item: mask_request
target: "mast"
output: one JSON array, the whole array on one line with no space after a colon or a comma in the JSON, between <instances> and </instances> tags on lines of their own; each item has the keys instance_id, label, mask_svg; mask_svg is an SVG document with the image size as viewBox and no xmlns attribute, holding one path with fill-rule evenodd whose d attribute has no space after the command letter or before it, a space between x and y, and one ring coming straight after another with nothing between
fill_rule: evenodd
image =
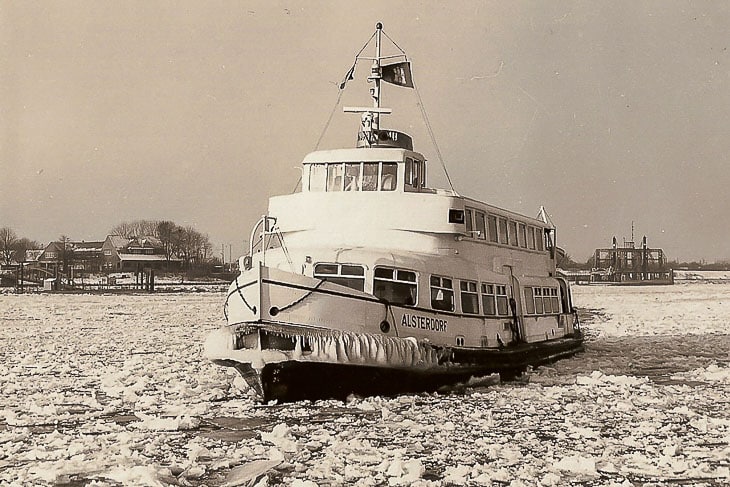
<instances>
[{"instance_id":1,"label":"mast","mask_svg":"<svg viewBox=\"0 0 730 487\"><path fill-rule=\"evenodd\" d=\"M375 57L371 69L371 74L367 80L374 82L374 86L370 89L373 100L373 107L377 109L380 108L380 99L382 75L381 66L381 47L382 23L378 22L376 25L375 46ZM380 115L376 109L373 114L372 129L377 131L379 128L379 117Z\"/></svg>"}]
</instances>

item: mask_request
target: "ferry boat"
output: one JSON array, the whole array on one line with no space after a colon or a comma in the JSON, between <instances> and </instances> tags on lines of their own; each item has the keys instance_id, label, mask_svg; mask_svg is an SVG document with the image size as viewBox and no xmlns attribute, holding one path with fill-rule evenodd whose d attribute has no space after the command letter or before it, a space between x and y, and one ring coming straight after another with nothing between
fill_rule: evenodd
<instances>
[{"instance_id":1,"label":"ferry boat","mask_svg":"<svg viewBox=\"0 0 730 487\"><path fill-rule=\"evenodd\" d=\"M580 352L583 340L568 283L556 274L556 229L543 208L535 219L428 185L428 160L414 149L410 135L381 127L381 118L392 110L380 106L382 83L414 88L410 64L403 51L394 56L382 56L382 23L365 46L375 43L375 57L357 56L340 89L352 78L357 61L368 60L373 107L345 107L344 111L359 114L362 121L355 148L313 151L303 159L301 192L269 198L268 210L251 231L249 254L240 258L240 273L230 285L224 307L227 323L207 337L204 354L216 364L235 368L262 400L297 400L427 391L497 373L504 378L513 378L529 368Z\"/></svg>"}]
</instances>

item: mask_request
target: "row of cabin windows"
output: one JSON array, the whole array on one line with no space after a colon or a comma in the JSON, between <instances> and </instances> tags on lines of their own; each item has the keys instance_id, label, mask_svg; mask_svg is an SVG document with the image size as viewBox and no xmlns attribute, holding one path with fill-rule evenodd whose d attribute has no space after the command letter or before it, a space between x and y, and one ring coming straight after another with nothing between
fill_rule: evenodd
<instances>
[{"instance_id":1,"label":"row of cabin windows","mask_svg":"<svg viewBox=\"0 0 730 487\"><path fill-rule=\"evenodd\" d=\"M542 228L531 226L521 222L517 222L509 219L470 208L465 208L465 223L467 236L482 240L534 250L544 251L545 245Z\"/></svg>"},{"instance_id":2,"label":"row of cabin windows","mask_svg":"<svg viewBox=\"0 0 730 487\"><path fill-rule=\"evenodd\" d=\"M558 289L550 287L527 287L524 289L525 299L525 312L530 315L553 314L560 313L560 305L558 297Z\"/></svg>"},{"instance_id":3,"label":"row of cabin windows","mask_svg":"<svg viewBox=\"0 0 730 487\"><path fill-rule=\"evenodd\" d=\"M321 163L309 165L308 191L315 192L362 191L395 191L397 184L397 162L360 162L358 163Z\"/></svg>"},{"instance_id":4,"label":"row of cabin windows","mask_svg":"<svg viewBox=\"0 0 730 487\"><path fill-rule=\"evenodd\" d=\"M464 314L491 316L509 316L510 312L506 285L461 280L459 285L461 308ZM386 267L376 267L374 271L373 286L373 295L395 305L413 306L417 305L418 286L416 273L409 270ZM362 291L365 286L365 277L364 266L349 264L321 263L314 266L314 277ZM455 308L455 295L452 277L448 277L432 275L429 282L431 307L436 310L453 312ZM558 313L557 288L526 288L525 293L527 300L527 314Z\"/></svg>"}]
</instances>

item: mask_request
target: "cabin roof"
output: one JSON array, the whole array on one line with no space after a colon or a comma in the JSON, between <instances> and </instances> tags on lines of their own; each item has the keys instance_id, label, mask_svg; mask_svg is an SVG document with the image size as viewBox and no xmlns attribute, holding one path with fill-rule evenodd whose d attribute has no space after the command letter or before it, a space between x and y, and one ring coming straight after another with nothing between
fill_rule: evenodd
<instances>
[{"instance_id":1,"label":"cabin roof","mask_svg":"<svg viewBox=\"0 0 730 487\"><path fill-rule=\"evenodd\" d=\"M306 155L303 161L304 164L334 162L377 162L381 161L388 162L402 162L405 156L415 157L422 160L425 158L421 154L401 148L349 148L347 149L340 149L316 151Z\"/></svg>"}]
</instances>

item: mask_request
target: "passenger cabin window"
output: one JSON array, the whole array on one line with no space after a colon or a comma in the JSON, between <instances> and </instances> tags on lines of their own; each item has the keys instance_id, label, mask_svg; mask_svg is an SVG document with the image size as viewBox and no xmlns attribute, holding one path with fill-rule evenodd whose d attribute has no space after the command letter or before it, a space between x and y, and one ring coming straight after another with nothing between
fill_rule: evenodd
<instances>
[{"instance_id":1,"label":"passenger cabin window","mask_svg":"<svg viewBox=\"0 0 730 487\"><path fill-rule=\"evenodd\" d=\"M452 280L450 278L437 276L431 276L430 280L431 296L431 307L437 310L448 311L454 311L454 296Z\"/></svg>"},{"instance_id":2,"label":"passenger cabin window","mask_svg":"<svg viewBox=\"0 0 730 487\"><path fill-rule=\"evenodd\" d=\"M485 219L486 215L482 212L477 211L475 214L475 219L476 237L482 240L486 240L487 236L487 233Z\"/></svg>"},{"instance_id":3,"label":"passenger cabin window","mask_svg":"<svg viewBox=\"0 0 730 487\"><path fill-rule=\"evenodd\" d=\"M528 227L527 230L528 244L528 248L534 250L535 250L536 247L535 242L535 233L534 233L537 229L533 227Z\"/></svg>"},{"instance_id":4,"label":"passenger cabin window","mask_svg":"<svg viewBox=\"0 0 730 487\"><path fill-rule=\"evenodd\" d=\"M481 295L484 315L489 316L509 316L509 311L507 297L506 286L497 284L485 283L481 283Z\"/></svg>"},{"instance_id":5,"label":"passenger cabin window","mask_svg":"<svg viewBox=\"0 0 730 487\"><path fill-rule=\"evenodd\" d=\"M479 300L477 292L477 283L468 281L460 281L460 291L462 312L466 314L479 314Z\"/></svg>"},{"instance_id":6,"label":"passenger cabin window","mask_svg":"<svg viewBox=\"0 0 730 487\"><path fill-rule=\"evenodd\" d=\"M519 223L518 227L519 233L519 243L520 247L525 248L527 248L527 232L526 225L523 223Z\"/></svg>"},{"instance_id":7,"label":"passenger cabin window","mask_svg":"<svg viewBox=\"0 0 730 487\"><path fill-rule=\"evenodd\" d=\"M324 279L330 282L361 291L364 291L365 275L363 266L352 264L326 263L317 263L314 268L314 278Z\"/></svg>"},{"instance_id":8,"label":"passenger cabin window","mask_svg":"<svg viewBox=\"0 0 730 487\"><path fill-rule=\"evenodd\" d=\"M497 217L493 215L488 215L487 219L488 223L489 238L491 242L498 242L497 219Z\"/></svg>"},{"instance_id":9,"label":"passenger cabin window","mask_svg":"<svg viewBox=\"0 0 730 487\"><path fill-rule=\"evenodd\" d=\"M524 291L525 295L526 310L526 314L544 315L560 313L560 302L558 296L558 288L546 287L526 287Z\"/></svg>"},{"instance_id":10,"label":"passenger cabin window","mask_svg":"<svg viewBox=\"0 0 730 487\"><path fill-rule=\"evenodd\" d=\"M373 293L375 296L392 304L410 306L416 305L417 301L417 284L416 273L412 271L387 267L376 267L374 270Z\"/></svg>"},{"instance_id":11,"label":"passenger cabin window","mask_svg":"<svg viewBox=\"0 0 730 487\"><path fill-rule=\"evenodd\" d=\"M472 237L474 236L473 229L472 217L473 213L471 209L465 209L465 217L466 233L468 237Z\"/></svg>"},{"instance_id":12,"label":"passenger cabin window","mask_svg":"<svg viewBox=\"0 0 730 487\"><path fill-rule=\"evenodd\" d=\"M509 221L509 241L510 245L514 246L518 246L517 224L517 223L513 221Z\"/></svg>"},{"instance_id":13,"label":"passenger cabin window","mask_svg":"<svg viewBox=\"0 0 730 487\"><path fill-rule=\"evenodd\" d=\"M504 244L508 244L507 231L507 220L503 218L499 218L499 243Z\"/></svg>"}]
</instances>

